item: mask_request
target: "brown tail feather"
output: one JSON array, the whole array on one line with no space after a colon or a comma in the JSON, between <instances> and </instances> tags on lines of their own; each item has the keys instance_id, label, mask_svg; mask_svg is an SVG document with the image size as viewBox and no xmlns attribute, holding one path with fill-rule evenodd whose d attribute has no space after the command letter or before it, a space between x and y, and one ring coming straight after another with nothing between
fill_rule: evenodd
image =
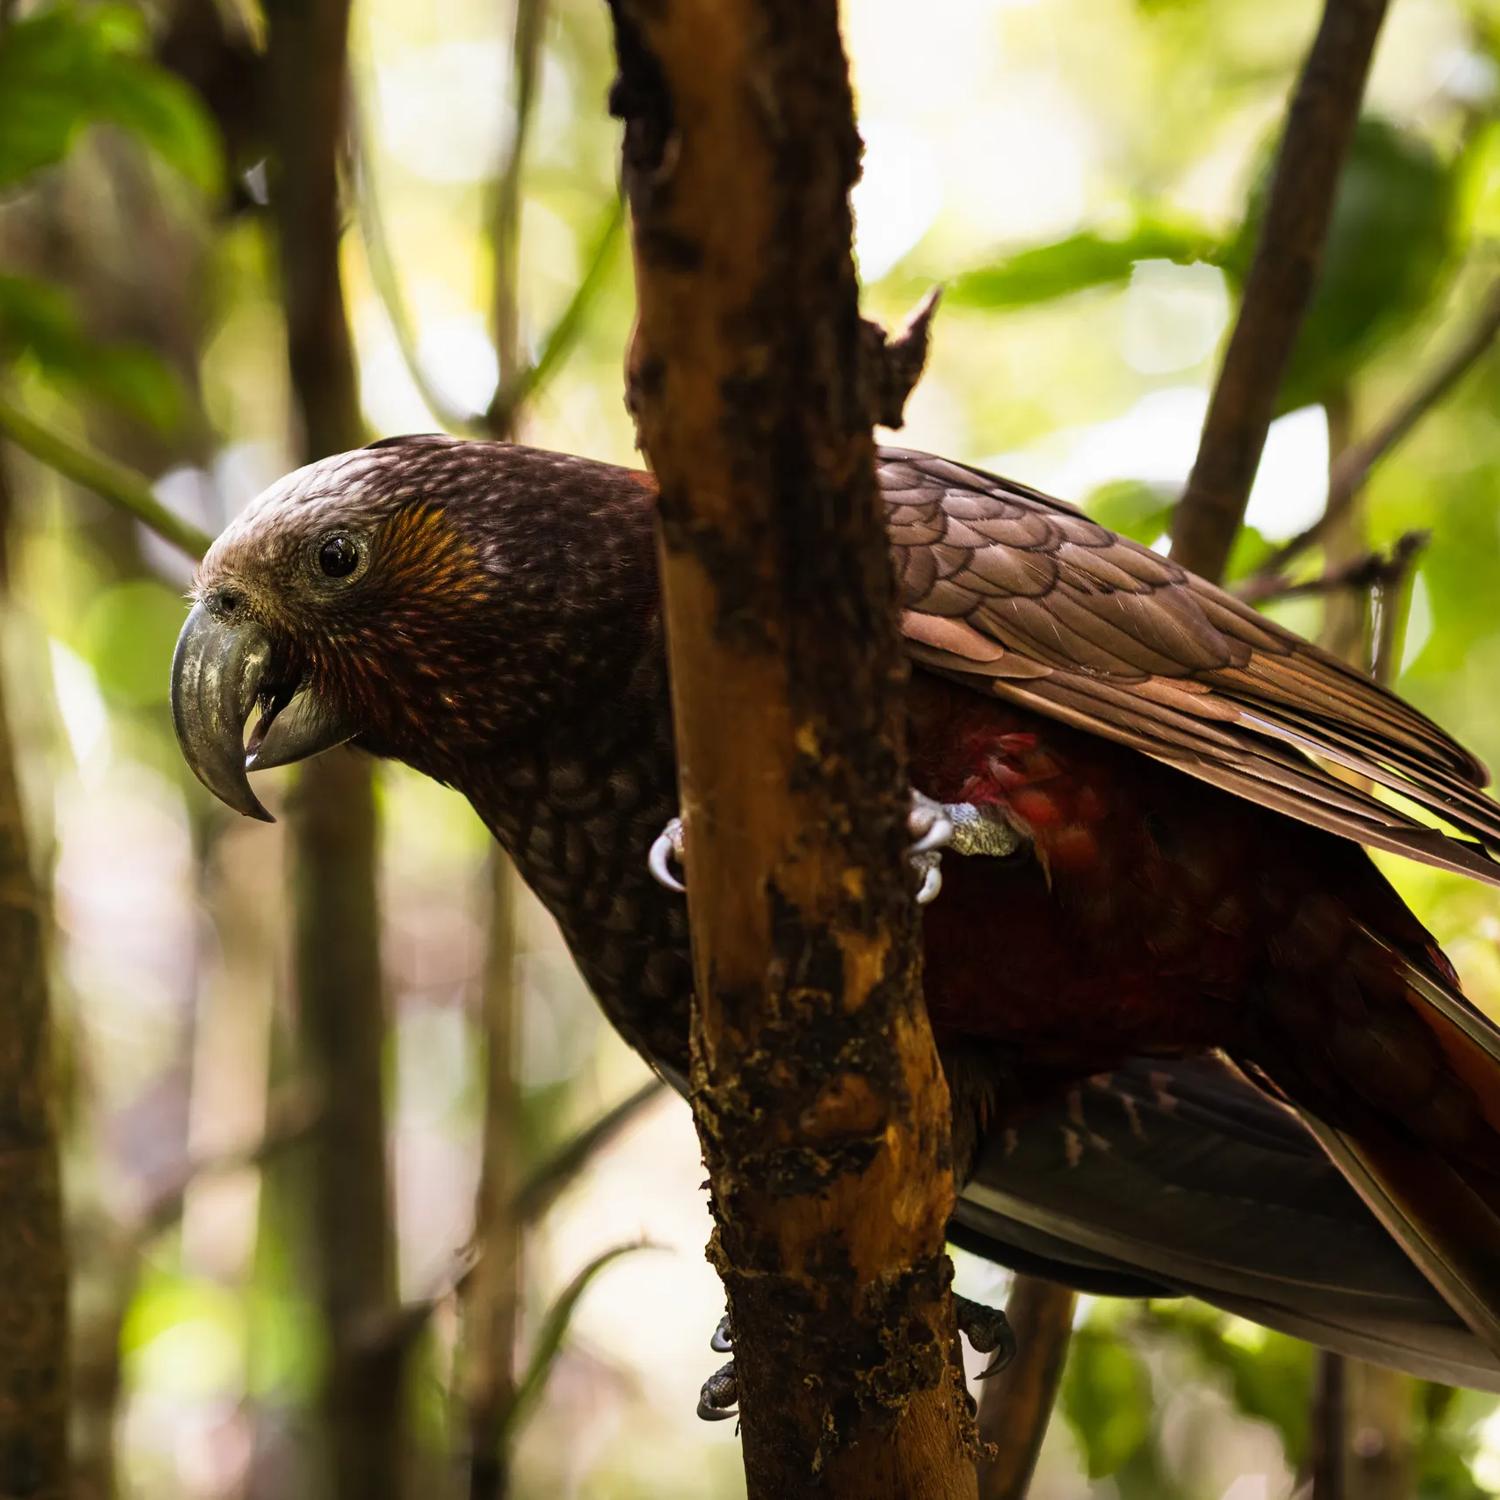
<instances>
[{"instance_id":1,"label":"brown tail feather","mask_svg":"<svg viewBox=\"0 0 1500 1500\"><path fill-rule=\"evenodd\" d=\"M1342 1081L1348 1092L1339 1100L1328 1099L1326 1078L1308 1087L1309 1076L1273 1065L1265 1071L1293 1098L1309 1129L1377 1217L1454 1310L1489 1347L1500 1355L1500 1030L1434 969L1410 958L1367 930L1364 937L1378 947L1392 983L1371 994L1371 1030L1384 1031L1391 1004L1404 1007L1426 1033L1438 1079L1429 1096L1404 1108L1379 1099L1366 1075L1346 1068Z\"/></svg>"},{"instance_id":2,"label":"brown tail feather","mask_svg":"<svg viewBox=\"0 0 1500 1500\"><path fill-rule=\"evenodd\" d=\"M1500 1355L1500 1196L1468 1180L1460 1170L1434 1157L1432 1150L1393 1140L1355 1139L1351 1134L1330 1127L1303 1113L1309 1128L1361 1197L1451 1307L1486 1345Z\"/></svg>"}]
</instances>

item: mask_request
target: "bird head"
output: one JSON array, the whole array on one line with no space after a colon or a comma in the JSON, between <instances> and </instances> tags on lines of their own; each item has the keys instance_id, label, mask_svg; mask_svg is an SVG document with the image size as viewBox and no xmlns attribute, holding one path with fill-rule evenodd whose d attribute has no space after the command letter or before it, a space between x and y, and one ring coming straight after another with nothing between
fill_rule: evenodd
<instances>
[{"instance_id":1,"label":"bird head","mask_svg":"<svg viewBox=\"0 0 1500 1500\"><path fill-rule=\"evenodd\" d=\"M207 788L239 813L271 821L246 772L289 764L348 741L452 781L455 766L526 734L588 688L610 653L587 650L579 621L651 591L649 490L639 474L517 446L423 437L390 440L317 462L290 474L256 499L215 542L200 566L173 662L171 695L175 729L187 763Z\"/></svg>"}]
</instances>

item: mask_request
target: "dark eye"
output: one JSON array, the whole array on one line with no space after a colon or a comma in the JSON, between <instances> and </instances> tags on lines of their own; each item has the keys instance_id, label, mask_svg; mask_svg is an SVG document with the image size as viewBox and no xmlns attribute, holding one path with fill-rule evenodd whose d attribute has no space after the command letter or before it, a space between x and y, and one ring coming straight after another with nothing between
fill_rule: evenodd
<instances>
[{"instance_id":1,"label":"dark eye","mask_svg":"<svg viewBox=\"0 0 1500 1500\"><path fill-rule=\"evenodd\" d=\"M345 535L334 535L325 540L320 546L317 557L320 570L330 578L345 578L356 569L360 560L359 548L351 538Z\"/></svg>"}]
</instances>

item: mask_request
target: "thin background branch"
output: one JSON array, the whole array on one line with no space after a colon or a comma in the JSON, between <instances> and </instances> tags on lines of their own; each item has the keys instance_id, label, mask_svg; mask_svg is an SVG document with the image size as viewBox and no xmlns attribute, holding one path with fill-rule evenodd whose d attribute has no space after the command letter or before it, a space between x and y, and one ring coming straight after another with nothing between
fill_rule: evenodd
<instances>
[{"instance_id":1,"label":"thin background branch","mask_svg":"<svg viewBox=\"0 0 1500 1500\"><path fill-rule=\"evenodd\" d=\"M393 1312L396 1293L395 1238L387 1167L383 1061L387 1034L376 875L378 841L370 760L338 749L301 766L291 808L295 980L301 1048L326 1112L311 1144L306 1188L318 1294L329 1340L321 1399L328 1428L328 1472L320 1490L332 1500L397 1500L404 1482L406 1405L402 1361L368 1349L361 1329ZM357 447L365 438L339 262L343 223L337 172L346 127L348 0L270 0L267 6L272 145L271 181L292 389L306 460Z\"/></svg>"},{"instance_id":2,"label":"thin background branch","mask_svg":"<svg viewBox=\"0 0 1500 1500\"><path fill-rule=\"evenodd\" d=\"M1500 280L1491 286L1474 318L1449 352L1374 424L1366 437L1350 445L1331 463L1326 507L1319 519L1276 551L1251 586L1258 587L1283 572L1290 563L1323 538L1349 508L1375 466L1396 448L1492 348L1500 331Z\"/></svg>"},{"instance_id":3,"label":"thin background branch","mask_svg":"<svg viewBox=\"0 0 1500 1500\"><path fill-rule=\"evenodd\" d=\"M1340 174L1354 133L1372 53L1386 9L1385 0L1327 0L1319 28L1294 91L1240 308L1210 403L1195 464L1172 520L1173 558L1211 581L1221 577L1243 516L1283 378L1317 281Z\"/></svg>"},{"instance_id":4,"label":"thin background branch","mask_svg":"<svg viewBox=\"0 0 1500 1500\"><path fill-rule=\"evenodd\" d=\"M1005 1308L1017 1346L1012 1362L985 1379L979 1400L978 1426L981 1442L994 1447L994 1457L979 1464L979 1500L1025 1500L1062 1381L1077 1298L1073 1290L1037 1277L1018 1274Z\"/></svg>"}]
</instances>

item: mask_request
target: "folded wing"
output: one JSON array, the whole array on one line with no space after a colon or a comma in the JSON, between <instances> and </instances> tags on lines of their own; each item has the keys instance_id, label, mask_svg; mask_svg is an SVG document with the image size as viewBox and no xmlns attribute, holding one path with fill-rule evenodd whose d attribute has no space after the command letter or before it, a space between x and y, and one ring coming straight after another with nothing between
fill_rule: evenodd
<instances>
[{"instance_id":1,"label":"folded wing","mask_svg":"<svg viewBox=\"0 0 1500 1500\"><path fill-rule=\"evenodd\" d=\"M1488 773L1479 761L1421 713L1358 672L1149 549L1118 536L1063 503L980 471L907 450L883 449L878 470L900 579L908 650L918 662L987 692L1120 743L1248 799L1356 841L1500 885L1500 806L1481 792ZM1329 765L1354 772L1416 806L1394 805L1330 772ZM1426 809L1453 832L1430 827L1414 809Z\"/></svg>"},{"instance_id":2,"label":"folded wing","mask_svg":"<svg viewBox=\"0 0 1500 1500\"><path fill-rule=\"evenodd\" d=\"M1339 1351L1453 1385L1500 1391L1500 1359L1465 1325L1343 1177L1293 1110L1270 1098L1221 1058L1139 1060L1081 1085L1054 1107L1031 1113L1019 1126L988 1138L960 1200L950 1237L986 1257L1093 1293L1134 1296L1192 1295L1238 1315Z\"/></svg>"}]
</instances>

